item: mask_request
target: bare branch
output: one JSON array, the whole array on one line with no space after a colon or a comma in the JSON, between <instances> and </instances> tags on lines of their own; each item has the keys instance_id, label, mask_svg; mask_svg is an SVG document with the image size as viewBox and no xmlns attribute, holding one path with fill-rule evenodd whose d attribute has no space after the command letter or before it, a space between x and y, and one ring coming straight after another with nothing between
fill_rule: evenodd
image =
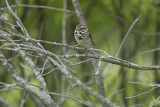
<instances>
[{"instance_id":1,"label":"bare branch","mask_svg":"<svg viewBox=\"0 0 160 107\"><path fill-rule=\"evenodd\" d=\"M61 70L61 74L62 73L69 79L71 79L73 81L82 88L89 93L98 99L102 102L104 102L108 104L109 106L113 107L117 106L114 104L106 98L99 94L98 94L90 88L85 84L83 83L77 78L71 74L65 69L64 70L65 66L63 63L60 64L56 62L56 61L51 58L49 58L49 59L53 65L55 65L59 68L61 68L60 72Z\"/></svg>"},{"instance_id":2,"label":"bare branch","mask_svg":"<svg viewBox=\"0 0 160 107\"><path fill-rule=\"evenodd\" d=\"M143 52L139 53L139 54L129 59L129 61L131 61L137 57L151 52L159 51L160 49L160 48L154 48L156 49L147 50Z\"/></svg>"},{"instance_id":3,"label":"bare branch","mask_svg":"<svg viewBox=\"0 0 160 107\"><path fill-rule=\"evenodd\" d=\"M91 106L93 106L93 104L91 104L91 103L84 100L82 100L72 95L68 95L56 93L52 92L48 92L49 94L63 97L72 99L82 104L86 105L90 107Z\"/></svg>"},{"instance_id":4,"label":"bare branch","mask_svg":"<svg viewBox=\"0 0 160 107\"><path fill-rule=\"evenodd\" d=\"M160 68L160 66L159 65L155 66L142 66L129 62L118 58L110 57L102 56L98 56L89 54L85 55L87 54L76 54L72 55L68 55L64 56L61 57L68 58L72 58L77 57L75 58L83 57L87 57L96 59L100 59L102 61L114 64L119 65L130 68L134 69L145 70L159 70Z\"/></svg>"},{"instance_id":5,"label":"bare branch","mask_svg":"<svg viewBox=\"0 0 160 107\"><path fill-rule=\"evenodd\" d=\"M82 12L80 7L79 0L72 0L73 5L75 9L77 16L81 24L83 24L87 26L87 25Z\"/></svg>"},{"instance_id":6,"label":"bare branch","mask_svg":"<svg viewBox=\"0 0 160 107\"><path fill-rule=\"evenodd\" d=\"M150 89L150 90L140 94L136 95L137 96L126 97L124 98L129 99L134 98L142 95L147 94L152 91L156 88L158 87L154 87Z\"/></svg>"},{"instance_id":7,"label":"bare branch","mask_svg":"<svg viewBox=\"0 0 160 107\"><path fill-rule=\"evenodd\" d=\"M141 85L153 87L160 87L160 84L155 84L151 85L153 84L148 84L136 82L127 82L129 83Z\"/></svg>"},{"instance_id":8,"label":"bare branch","mask_svg":"<svg viewBox=\"0 0 160 107\"><path fill-rule=\"evenodd\" d=\"M40 5L30 5L22 4L19 4L15 5L10 5L10 7L18 7L16 6L20 7L24 7L35 8L43 8L57 11L61 11L69 13L75 14L75 12L70 10L68 10L61 8L56 8L48 6ZM5 9L7 7L4 7L0 9Z\"/></svg>"},{"instance_id":9,"label":"bare branch","mask_svg":"<svg viewBox=\"0 0 160 107\"><path fill-rule=\"evenodd\" d=\"M13 107L7 100L0 96L0 101L7 105L7 107Z\"/></svg>"},{"instance_id":10,"label":"bare branch","mask_svg":"<svg viewBox=\"0 0 160 107\"><path fill-rule=\"evenodd\" d=\"M16 21L18 25L25 34L28 38L29 36L29 35L27 31L19 18L12 10L9 4L8 5L8 0L6 0L6 4L11 13L17 21Z\"/></svg>"},{"instance_id":11,"label":"bare branch","mask_svg":"<svg viewBox=\"0 0 160 107\"><path fill-rule=\"evenodd\" d=\"M160 95L151 105L151 107L153 107L153 105L160 99Z\"/></svg>"},{"instance_id":12,"label":"bare branch","mask_svg":"<svg viewBox=\"0 0 160 107\"><path fill-rule=\"evenodd\" d=\"M17 45L26 47L27 48L23 48L19 47L18 49L27 50L38 52L43 53L43 54L55 57L68 58L72 58L87 57L96 59L100 59L100 60L105 62L114 64L119 65L130 68L134 69L145 70L159 70L160 68L160 66L159 65L155 66L142 66L129 62L125 60L119 59L121 58L116 58L112 57L102 56L90 54L75 54L71 55L59 56L55 54L50 52L50 51L45 50L45 51L40 48L32 46L25 45L21 44L14 44L12 45ZM33 41L31 42L35 41L38 42L47 43L59 46L63 46L68 48L80 50L85 50L84 48L71 46L66 44L57 43L55 42L51 42L40 40L29 39L28 41ZM93 49L88 49L91 50ZM1 47L2 49L2 46Z\"/></svg>"},{"instance_id":13,"label":"bare branch","mask_svg":"<svg viewBox=\"0 0 160 107\"><path fill-rule=\"evenodd\" d=\"M44 63L42 68L41 75L43 75L44 69L46 64L48 60L48 58L47 58Z\"/></svg>"},{"instance_id":14,"label":"bare branch","mask_svg":"<svg viewBox=\"0 0 160 107\"><path fill-rule=\"evenodd\" d=\"M38 90L33 86L29 84L23 79L18 75L17 71L13 69L12 65L8 63L5 57L1 54L0 55L0 61L2 64L2 65L5 69L12 77L16 82L19 87L20 85L20 87L25 89L27 91L31 93L41 99L44 104L45 104L49 107L56 107L56 105L50 97L49 95Z\"/></svg>"},{"instance_id":15,"label":"bare branch","mask_svg":"<svg viewBox=\"0 0 160 107\"><path fill-rule=\"evenodd\" d=\"M80 57L86 57L98 59L100 58L102 61L114 64L119 65L130 68L134 69L145 70L159 70L160 68L160 66L156 65L158 66L142 66L129 62L125 60L119 59L121 58L117 58L111 57L109 54L109 57L103 56L89 55L91 54L87 55L80 54L77 54L73 55L67 55L62 57L70 58L77 57L77 58ZM56 42L52 42L41 40L37 40L29 38L23 38L24 40L26 39L27 41L36 42L44 43L54 45L65 47L72 49L81 50L83 50L84 52L85 48L79 47L77 47L71 46L67 44L58 43ZM98 50L97 49L91 48L92 49L88 49L88 51L92 50ZM106 52L102 50L101 50L103 52ZM101 49L98 49L99 51Z\"/></svg>"},{"instance_id":16,"label":"bare branch","mask_svg":"<svg viewBox=\"0 0 160 107\"><path fill-rule=\"evenodd\" d=\"M138 18L135 19L135 20L130 27L122 41L120 46L117 52L116 57L118 57L120 51L123 45L126 40L126 39L128 36L130 32L136 23L140 18L142 15L139 15Z\"/></svg>"},{"instance_id":17,"label":"bare branch","mask_svg":"<svg viewBox=\"0 0 160 107\"><path fill-rule=\"evenodd\" d=\"M154 2L158 4L160 3L160 0L151 0Z\"/></svg>"},{"instance_id":18,"label":"bare branch","mask_svg":"<svg viewBox=\"0 0 160 107\"><path fill-rule=\"evenodd\" d=\"M64 11L63 14L62 28L62 43L65 44L66 44L66 12ZM63 3L64 7L64 10L66 10L67 8L67 0L64 0L64 5ZM67 48L63 47L63 54L66 53L66 49Z\"/></svg>"}]
</instances>

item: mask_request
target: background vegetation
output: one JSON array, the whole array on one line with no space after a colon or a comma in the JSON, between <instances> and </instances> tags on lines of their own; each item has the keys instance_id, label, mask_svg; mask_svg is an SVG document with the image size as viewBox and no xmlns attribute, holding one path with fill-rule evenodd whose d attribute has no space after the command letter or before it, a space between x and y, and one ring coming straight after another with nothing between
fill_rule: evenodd
<instances>
[{"instance_id":1,"label":"background vegetation","mask_svg":"<svg viewBox=\"0 0 160 107\"><path fill-rule=\"evenodd\" d=\"M103 50L113 57L115 57L143 66L160 65L160 55L159 51L160 47L160 5L158 1L146 0L78 0L88 27L96 44L95 48ZM66 6L64 3L65 0L17 0L13 1L8 1L13 10L21 20L29 34L31 38L53 42L70 44L72 46L76 45L73 34L76 25L80 23L75 12L75 9L71 0L66 0ZM116 65L111 65L110 63L102 62L100 68L100 72L102 73L104 86L106 93L105 97L109 99L113 103L122 107L133 107L137 106L141 107L145 107L153 105L156 107L160 106L160 100L158 99L160 95L159 85L160 81L160 70L138 70ZM65 77L59 70L55 70L52 72L43 76L47 85L48 91L65 95L71 95L81 100L84 100L90 102L92 106L101 107L101 102L70 80ZM6 107L2 99L6 100L14 107L22 106L29 107L44 106L44 104L37 103L39 99L36 99L33 95L22 89L16 89L8 88L2 83L11 84L15 84L15 82L7 72L0 65L0 76L1 88L0 95L1 101L0 103L1 107ZM93 70L93 66L90 58L84 57L80 57L78 58L72 58L68 60L74 64L89 59L89 60L75 66L70 66L67 68L69 72L98 93ZM1 53L3 53L7 59L13 58L11 62L22 78L31 83L39 86L39 84L28 64L20 57L16 57L17 53L15 52L1 49ZM60 95L51 95L51 96L55 103L61 107L85 107L89 106L82 103L78 102L71 98L65 98ZM68 51L70 55L72 54L81 54L85 53L84 51L74 50L68 48L64 51L64 47L42 43L44 49L49 51L58 55L65 55ZM40 59L31 57L38 68L42 68L46 60L46 57ZM4 16L14 25L16 25L16 20L5 12ZM117 54L121 44L131 25L133 26L133 27L127 36L118 54ZM0 0L0 7L7 10L7 8L5 0ZM1 26L7 30L9 29L2 20L0 20ZM52 70L54 67L52 68L48 68L43 71L44 74ZM65 5L68 11L52 9L54 8L63 9ZM17 31L23 34L19 27L16 27ZM65 22L65 32L62 31ZM6 43L1 41L0 46ZM101 52L98 52L99 55L105 55ZM133 25L133 23L137 18L137 22ZM39 8L39 6L49 6ZM38 7L32 7L31 5L37 6ZM12 38L16 40L16 37Z\"/></svg>"}]
</instances>

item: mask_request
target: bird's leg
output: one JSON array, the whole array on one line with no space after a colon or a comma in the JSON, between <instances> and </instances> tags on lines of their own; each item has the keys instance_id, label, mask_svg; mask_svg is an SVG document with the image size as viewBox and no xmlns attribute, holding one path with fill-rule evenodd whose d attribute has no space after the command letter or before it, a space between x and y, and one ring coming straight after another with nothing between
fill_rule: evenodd
<instances>
[{"instance_id":1,"label":"bird's leg","mask_svg":"<svg viewBox=\"0 0 160 107\"><path fill-rule=\"evenodd\" d=\"M88 51L88 48L85 48L85 51Z\"/></svg>"},{"instance_id":2,"label":"bird's leg","mask_svg":"<svg viewBox=\"0 0 160 107\"><path fill-rule=\"evenodd\" d=\"M74 44L73 49L80 46L79 44L75 45Z\"/></svg>"},{"instance_id":3,"label":"bird's leg","mask_svg":"<svg viewBox=\"0 0 160 107\"><path fill-rule=\"evenodd\" d=\"M73 48L81 46L82 45L76 44L78 45L74 45ZM85 48L85 51L88 51L88 48Z\"/></svg>"},{"instance_id":4,"label":"bird's leg","mask_svg":"<svg viewBox=\"0 0 160 107\"><path fill-rule=\"evenodd\" d=\"M79 47L81 45L78 44L76 45L72 46L74 47Z\"/></svg>"}]
</instances>

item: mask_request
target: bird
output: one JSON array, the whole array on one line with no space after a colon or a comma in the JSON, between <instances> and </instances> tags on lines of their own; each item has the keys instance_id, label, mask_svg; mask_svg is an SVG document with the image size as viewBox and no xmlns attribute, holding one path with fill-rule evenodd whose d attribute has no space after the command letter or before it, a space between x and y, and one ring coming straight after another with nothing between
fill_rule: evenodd
<instances>
[{"instance_id":1,"label":"bird","mask_svg":"<svg viewBox=\"0 0 160 107\"><path fill-rule=\"evenodd\" d=\"M90 47L90 43L91 44L95 46L96 46L96 44L92 38L92 37L87 27L88 26L86 26L82 24L78 24L76 27L75 31L74 32L74 37L76 41L78 44L75 46L81 46L87 49Z\"/></svg>"}]
</instances>

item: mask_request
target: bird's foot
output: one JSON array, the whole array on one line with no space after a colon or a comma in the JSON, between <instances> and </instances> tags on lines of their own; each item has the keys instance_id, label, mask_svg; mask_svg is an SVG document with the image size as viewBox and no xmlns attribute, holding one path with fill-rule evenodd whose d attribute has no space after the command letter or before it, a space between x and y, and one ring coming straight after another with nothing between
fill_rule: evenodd
<instances>
[{"instance_id":1,"label":"bird's foot","mask_svg":"<svg viewBox=\"0 0 160 107\"><path fill-rule=\"evenodd\" d=\"M74 47L79 47L81 45L78 44L76 45L72 46Z\"/></svg>"}]
</instances>

